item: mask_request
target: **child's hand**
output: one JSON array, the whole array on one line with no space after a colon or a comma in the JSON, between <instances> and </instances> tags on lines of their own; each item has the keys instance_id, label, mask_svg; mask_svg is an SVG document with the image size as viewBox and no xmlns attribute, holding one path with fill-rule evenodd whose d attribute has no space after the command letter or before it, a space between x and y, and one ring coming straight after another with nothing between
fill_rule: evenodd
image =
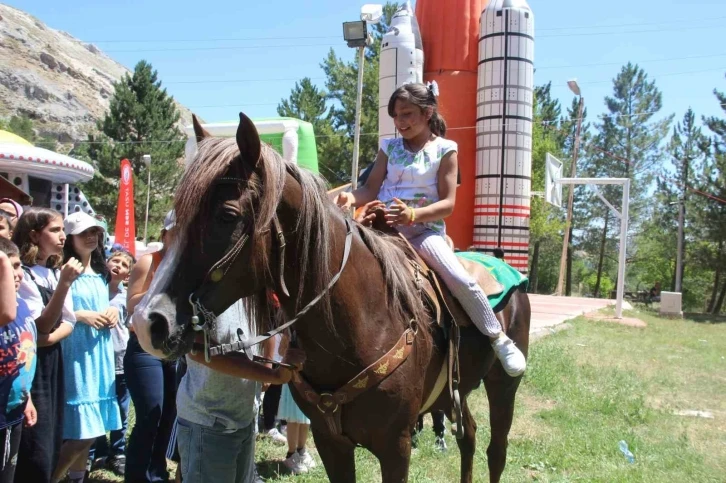
<instances>
[{"instance_id":1,"label":"child's hand","mask_svg":"<svg viewBox=\"0 0 726 483\"><path fill-rule=\"evenodd\" d=\"M76 311L76 316L77 320L97 329L102 329L106 327L110 326L111 322L106 314L97 312L89 311Z\"/></svg>"},{"instance_id":2,"label":"child's hand","mask_svg":"<svg viewBox=\"0 0 726 483\"><path fill-rule=\"evenodd\" d=\"M115 307L109 307L102 313L107 317L108 321L107 327L112 328L116 326L119 322L119 310Z\"/></svg>"},{"instance_id":3,"label":"child's hand","mask_svg":"<svg viewBox=\"0 0 726 483\"><path fill-rule=\"evenodd\" d=\"M83 271L83 267L80 261L74 258L70 258L68 261L61 269L59 284L64 284L69 287L78 277Z\"/></svg>"},{"instance_id":4,"label":"child's hand","mask_svg":"<svg viewBox=\"0 0 726 483\"><path fill-rule=\"evenodd\" d=\"M33 427L37 422L37 412L31 398L29 397L24 413L24 427Z\"/></svg>"},{"instance_id":5,"label":"child's hand","mask_svg":"<svg viewBox=\"0 0 726 483\"><path fill-rule=\"evenodd\" d=\"M368 203L360 210L360 214L356 217L355 221L365 226L370 226L374 220L376 216L376 210L383 209L385 210L385 205L382 201L378 200L373 201Z\"/></svg>"},{"instance_id":6,"label":"child's hand","mask_svg":"<svg viewBox=\"0 0 726 483\"><path fill-rule=\"evenodd\" d=\"M413 216L413 209L397 198L394 198L394 200L391 204L388 210L386 210L386 221L389 226L406 225L411 224Z\"/></svg>"},{"instance_id":7,"label":"child's hand","mask_svg":"<svg viewBox=\"0 0 726 483\"><path fill-rule=\"evenodd\" d=\"M355 200L352 194L348 192L340 192L336 197L334 202L341 208L346 210L350 208L353 204Z\"/></svg>"},{"instance_id":8,"label":"child's hand","mask_svg":"<svg viewBox=\"0 0 726 483\"><path fill-rule=\"evenodd\" d=\"M301 371L306 358L304 351L300 349L294 349L289 348L285 352L282 363L290 365L295 367L295 371Z\"/></svg>"}]
</instances>

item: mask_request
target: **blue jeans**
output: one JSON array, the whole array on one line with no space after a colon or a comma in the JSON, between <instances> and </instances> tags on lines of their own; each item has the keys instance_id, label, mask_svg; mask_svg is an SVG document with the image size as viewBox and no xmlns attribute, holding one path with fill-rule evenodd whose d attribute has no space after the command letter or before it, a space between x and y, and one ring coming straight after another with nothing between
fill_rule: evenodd
<instances>
[{"instance_id":1,"label":"blue jeans","mask_svg":"<svg viewBox=\"0 0 726 483\"><path fill-rule=\"evenodd\" d=\"M177 442L181 459L182 482L187 483L203 483L207 482L232 483L248 483L253 481L254 469L254 445L253 420L247 427L235 430L226 429L217 423L212 427L199 425L178 417L177 436Z\"/></svg>"},{"instance_id":2,"label":"blue jeans","mask_svg":"<svg viewBox=\"0 0 726 483\"><path fill-rule=\"evenodd\" d=\"M135 335L131 334L124 360L124 370L131 398L135 407L136 423L130 435L126 451L126 462L125 479L126 483L149 482L166 482L169 477L166 460L166 452L176 416L176 371L174 363L163 361L147 353L141 348Z\"/></svg>"},{"instance_id":3,"label":"blue jeans","mask_svg":"<svg viewBox=\"0 0 726 483\"><path fill-rule=\"evenodd\" d=\"M112 458L125 456L126 442L126 434L128 426L128 416L131 399L127 385L125 374L117 374L115 382L117 400L119 405L122 423L122 429L110 431L110 445L105 435L98 438L89 451L89 461L93 461L96 458L105 457Z\"/></svg>"}]
</instances>

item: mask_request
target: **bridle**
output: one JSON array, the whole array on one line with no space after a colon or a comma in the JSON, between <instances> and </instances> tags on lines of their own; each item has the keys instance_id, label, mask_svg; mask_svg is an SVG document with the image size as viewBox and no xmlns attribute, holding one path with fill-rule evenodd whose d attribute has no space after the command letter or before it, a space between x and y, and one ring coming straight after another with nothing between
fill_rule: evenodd
<instances>
[{"instance_id":1,"label":"bridle","mask_svg":"<svg viewBox=\"0 0 726 483\"><path fill-rule=\"evenodd\" d=\"M248 349L269 339L286 330L292 326L314 306L329 292L339 279L347 263L350 253L353 232L350 221L346 218L346 235L343 258L340 269L332 278L326 287L289 321L273 330L250 339L210 346L210 334L216 322L217 316L203 305L197 293L204 293L209 291L209 285L216 285L222 282L250 238L249 233L243 233L237 241L208 271L202 284L190 294L188 300L192 308L191 326L195 332L202 332L204 339L204 354L206 362L210 362L212 356L220 355ZM271 221L271 229L276 232L277 250L279 263L277 281L283 294L289 296L284 279L284 265L286 240L279 220L276 213ZM216 183L242 183L243 179L226 177L218 179ZM272 362L267 360L257 357L260 362ZM270 228L261 232L270 231Z\"/></svg>"}]
</instances>

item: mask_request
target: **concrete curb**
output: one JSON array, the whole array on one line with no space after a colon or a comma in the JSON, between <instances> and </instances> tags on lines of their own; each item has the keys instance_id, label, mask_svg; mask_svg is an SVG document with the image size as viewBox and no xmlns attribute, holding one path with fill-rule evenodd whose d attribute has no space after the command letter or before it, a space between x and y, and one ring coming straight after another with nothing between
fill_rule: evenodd
<instances>
[{"instance_id":1,"label":"concrete curb","mask_svg":"<svg viewBox=\"0 0 726 483\"><path fill-rule=\"evenodd\" d=\"M529 341L532 343L545 337L556 333L564 330L568 330L573 328L572 324L566 321L566 322L561 323L553 326L536 329L530 333Z\"/></svg>"}]
</instances>

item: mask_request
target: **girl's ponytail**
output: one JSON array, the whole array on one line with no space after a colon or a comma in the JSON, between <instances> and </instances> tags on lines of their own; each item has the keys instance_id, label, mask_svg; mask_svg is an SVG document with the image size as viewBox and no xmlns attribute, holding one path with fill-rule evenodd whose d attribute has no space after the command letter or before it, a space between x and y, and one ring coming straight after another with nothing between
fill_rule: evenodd
<instances>
[{"instance_id":1,"label":"girl's ponytail","mask_svg":"<svg viewBox=\"0 0 726 483\"><path fill-rule=\"evenodd\" d=\"M432 133L440 137L444 137L446 133L447 128L446 123L444 119L441 115L436 108L434 108L432 116L429 121L429 127Z\"/></svg>"}]
</instances>

